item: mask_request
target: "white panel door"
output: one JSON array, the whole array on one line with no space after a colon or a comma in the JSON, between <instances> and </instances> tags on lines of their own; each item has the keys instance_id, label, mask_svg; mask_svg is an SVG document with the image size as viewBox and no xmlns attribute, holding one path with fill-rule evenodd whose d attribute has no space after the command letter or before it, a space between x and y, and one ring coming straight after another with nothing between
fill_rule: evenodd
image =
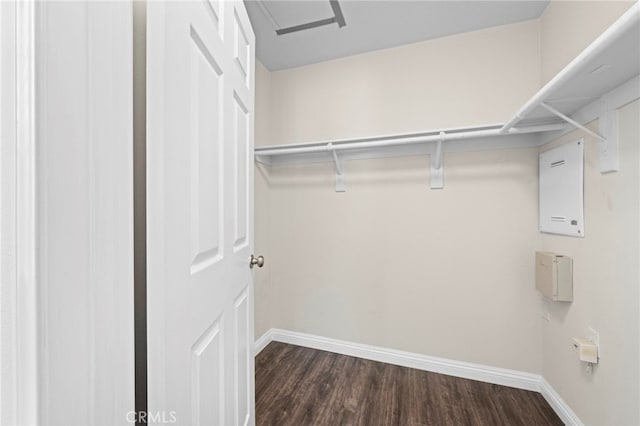
<instances>
[{"instance_id":1,"label":"white panel door","mask_svg":"<svg viewBox=\"0 0 640 426\"><path fill-rule=\"evenodd\" d=\"M147 290L148 312L148 414L152 424L175 419L177 424L254 424L253 286L249 263L253 241L252 216L253 182L251 156L253 149L254 73L254 36L242 2L204 0L188 2L148 2L147 19L147 133L147 193L148 277Z\"/></svg>"}]
</instances>

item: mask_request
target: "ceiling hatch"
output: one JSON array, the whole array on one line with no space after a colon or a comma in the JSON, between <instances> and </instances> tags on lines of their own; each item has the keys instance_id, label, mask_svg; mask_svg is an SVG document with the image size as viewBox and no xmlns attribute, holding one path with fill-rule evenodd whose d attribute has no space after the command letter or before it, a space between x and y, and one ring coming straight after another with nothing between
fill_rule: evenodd
<instances>
[{"instance_id":1,"label":"ceiling hatch","mask_svg":"<svg viewBox=\"0 0 640 426\"><path fill-rule=\"evenodd\" d=\"M256 54L261 63L272 71L301 66L372 51L400 46L432 39L538 18L547 5L549 0L490 1L466 0L431 0L427 1L387 0L244 0L256 37ZM341 28L340 15L346 25Z\"/></svg>"},{"instance_id":2,"label":"ceiling hatch","mask_svg":"<svg viewBox=\"0 0 640 426\"><path fill-rule=\"evenodd\" d=\"M346 23L338 0L317 1L305 2L271 1L256 0L255 1L271 24L277 35L280 36L336 23L339 28L344 27Z\"/></svg>"}]
</instances>

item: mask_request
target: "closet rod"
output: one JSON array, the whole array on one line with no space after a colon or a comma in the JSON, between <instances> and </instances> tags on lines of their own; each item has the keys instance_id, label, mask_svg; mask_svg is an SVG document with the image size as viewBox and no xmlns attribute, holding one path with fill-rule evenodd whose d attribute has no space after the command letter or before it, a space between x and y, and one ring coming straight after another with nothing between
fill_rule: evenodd
<instances>
[{"instance_id":1,"label":"closet rod","mask_svg":"<svg viewBox=\"0 0 640 426\"><path fill-rule=\"evenodd\" d=\"M545 101L556 89L575 77L579 73L583 71L585 66L594 58L606 50L621 36L640 22L640 1L636 1L627 11L606 30L588 46L552 79L537 92L501 129L501 133L506 133L514 126Z\"/></svg>"},{"instance_id":2,"label":"closet rod","mask_svg":"<svg viewBox=\"0 0 640 426\"><path fill-rule=\"evenodd\" d=\"M279 148L255 148L255 156L262 156L296 154L324 152L332 152L353 149L364 149L432 142L492 137L493 136L505 136L499 127L495 129L467 131L443 134L439 133L431 135L416 136L401 138L403 137L395 137L392 139L344 143L331 142L321 143L312 146L287 148L286 146ZM563 123L560 124L541 125L528 127L510 129L506 135L511 135L564 130L567 126Z\"/></svg>"}]
</instances>

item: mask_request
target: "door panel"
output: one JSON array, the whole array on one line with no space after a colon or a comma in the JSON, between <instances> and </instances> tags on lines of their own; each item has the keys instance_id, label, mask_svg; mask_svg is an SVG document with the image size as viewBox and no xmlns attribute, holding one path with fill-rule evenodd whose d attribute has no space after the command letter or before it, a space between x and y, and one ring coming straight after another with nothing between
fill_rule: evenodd
<instances>
[{"instance_id":1,"label":"door panel","mask_svg":"<svg viewBox=\"0 0 640 426\"><path fill-rule=\"evenodd\" d=\"M248 70L251 63L251 46L247 38L246 33L252 31L235 12L234 14L234 53L235 59L244 77L245 82L248 86Z\"/></svg>"},{"instance_id":2,"label":"door panel","mask_svg":"<svg viewBox=\"0 0 640 426\"><path fill-rule=\"evenodd\" d=\"M223 139L222 128L223 113L222 80L223 72L211 53L194 28L192 27L190 33L191 56L190 61L190 101L189 110L191 127L190 132L190 162L191 240L193 260L191 266L193 274L223 259L220 238L223 234L223 205L220 198L221 188L224 183L222 156Z\"/></svg>"},{"instance_id":3,"label":"door panel","mask_svg":"<svg viewBox=\"0 0 640 426\"><path fill-rule=\"evenodd\" d=\"M148 354L149 416L173 415L179 424L254 424L253 369L253 280L247 264L253 244L252 214L253 178L249 162L253 147L253 73L254 37L242 2L148 2L147 119L148 291Z\"/></svg>"},{"instance_id":4,"label":"door panel","mask_svg":"<svg viewBox=\"0 0 640 426\"><path fill-rule=\"evenodd\" d=\"M219 33L221 27L220 22L220 18L221 8L220 1L212 0L214 1L208 0L204 0L205 7L210 14L216 29Z\"/></svg>"},{"instance_id":5,"label":"door panel","mask_svg":"<svg viewBox=\"0 0 640 426\"><path fill-rule=\"evenodd\" d=\"M193 424L204 424L209 425L224 424L224 378L223 373L225 367L224 363L223 342L221 318L218 318L196 342L192 348L191 378L193 399L192 404L192 418Z\"/></svg>"},{"instance_id":6,"label":"door panel","mask_svg":"<svg viewBox=\"0 0 640 426\"><path fill-rule=\"evenodd\" d=\"M234 362L235 364L234 369L236 373L235 381L236 385L236 393L235 397L236 403L236 424L247 424L250 419L250 413L249 408L252 403L253 397L250 393L249 375L252 370L253 361L251 360L253 353L252 348L253 336L250 332L249 321L251 317L249 311L248 285L234 303L234 311L235 333L236 338Z\"/></svg>"},{"instance_id":7,"label":"door panel","mask_svg":"<svg viewBox=\"0 0 640 426\"><path fill-rule=\"evenodd\" d=\"M236 92L234 92L233 101L234 123L234 159L233 163L235 167L234 180L235 192L234 190L235 199L234 201L235 209L234 219L235 223L234 253L247 247L248 239L247 241L249 219L248 210L248 191L247 191L249 152L249 114L247 108L240 99Z\"/></svg>"}]
</instances>

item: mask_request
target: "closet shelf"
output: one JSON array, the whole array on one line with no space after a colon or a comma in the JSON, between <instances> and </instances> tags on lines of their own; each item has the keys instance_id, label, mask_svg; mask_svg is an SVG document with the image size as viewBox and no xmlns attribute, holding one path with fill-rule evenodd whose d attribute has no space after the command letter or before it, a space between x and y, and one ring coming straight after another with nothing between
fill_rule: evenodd
<instances>
[{"instance_id":1,"label":"closet shelf","mask_svg":"<svg viewBox=\"0 0 640 426\"><path fill-rule=\"evenodd\" d=\"M631 8L616 21L531 98L518 111L502 128L504 133L516 125L532 125L541 121L546 122L562 115L569 117L594 101L601 98L640 74L640 2L636 2ZM629 94L638 98L640 94L637 90Z\"/></svg>"},{"instance_id":2,"label":"closet shelf","mask_svg":"<svg viewBox=\"0 0 640 426\"><path fill-rule=\"evenodd\" d=\"M344 162L349 160L418 155L429 155L431 160L430 184L432 189L443 188L443 152L454 152L539 146L544 136L555 135L567 129L567 124L561 123L539 124L532 126L512 128L503 132L504 124L448 129L419 133L379 136L375 137L258 147L254 149L256 162L275 166L282 165L327 162L334 162L336 172L336 191L345 192Z\"/></svg>"},{"instance_id":3,"label":"closet shelf","mask_svg":"<svg viewBox=\"0 0 640 426\"><path fill-rule=\"evenodd\" d=\"M636 3L520 108L507 123L430 131L419 133L388 135L351 139L255 147L255 158L257 162L274 165L326 162L335 162L336 174L336 191L344 191L344 160L412 155L431 155L431 188L442 188L443 152L474 151L481 150L538 146L578 126L602 141L601 172L617 171L616 109L640 97L640 0ZM595 132L582 125L600 117L600 132Z\"/></svg>"}]
</instances>

